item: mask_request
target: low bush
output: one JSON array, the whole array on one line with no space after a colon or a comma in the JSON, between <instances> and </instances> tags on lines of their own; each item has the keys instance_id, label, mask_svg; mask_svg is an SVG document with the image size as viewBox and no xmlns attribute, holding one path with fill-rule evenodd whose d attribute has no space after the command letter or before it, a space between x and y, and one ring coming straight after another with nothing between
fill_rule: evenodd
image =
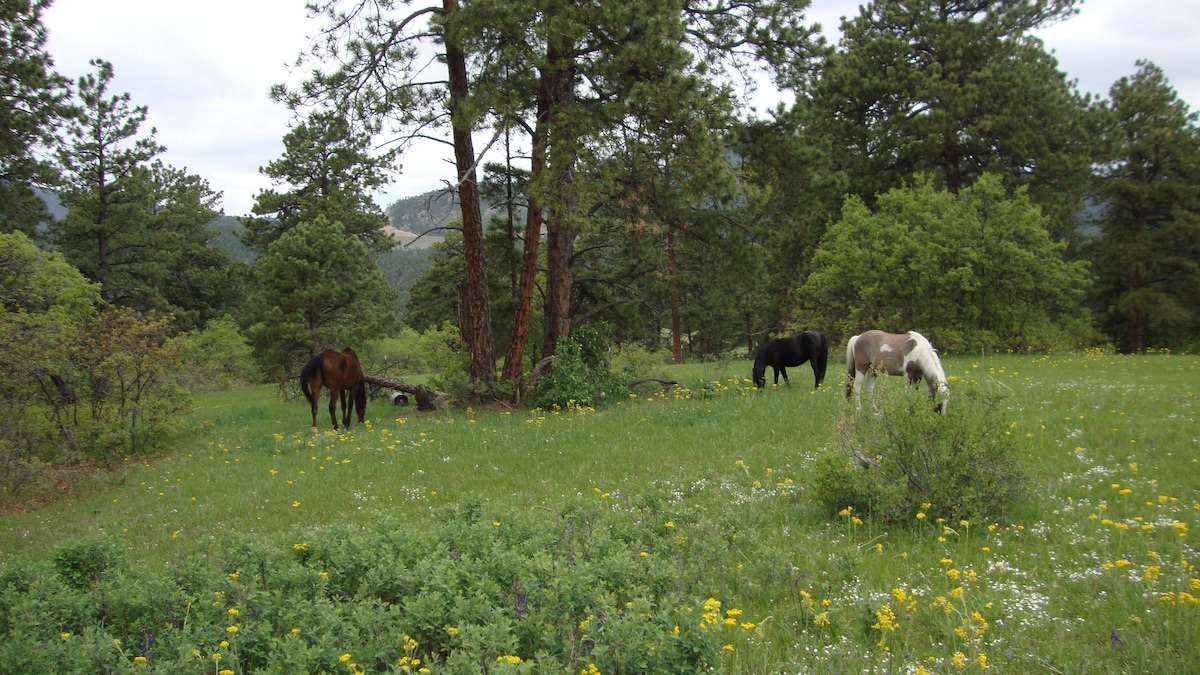
<instances>
[{"instance_id":1,"label":"low bush","mask_svg":"<svg viewBox=\"0 0 1200 675\"><path fill-rule=\"evenodd\" d=\"M891 522L913 522L920 514L953 520L1000 517L1022 488L1022 472L1019 462L1019 440L1013 433L1003 393L959 386L955 389L947 415L935 414L927 396L882 386L877 390L878 410L874 415L869 409L842 414L833 437L834 448L817 459L813 486L820 503L832 514L848 508Z\"/></svg>"},{"instance_id":2,"label":"low bush","mask_svg":"<svg viewBox=\"0 0 1200 675\"><path fill-rule=\"evenodd\" d=\"M648 522L604 509L599 502L578 499L551 515L488 514L477 507L448 508L435 528L416 532L389 518L363 528L337 526L267 538L232 534L209 550L220 566L193 559L159 571L126 568L111 541L95 538L62 546L51 570L32 564L13 565L1 580L0 663L27 672L92 673L136 668L143 673L210 672L426 672L449 673L512 672L650 672L662 674L708 672L718 665L729 631L746 631L729 625L738 613L706 595L706 568L685 553L686 543L656 519Z\"/></svg>"},{"instance_id":3,"label":"low bush","mask_svg":"<svg viewBox=\"0 0 1200 675\"><path fill-rule=\"evenodd\" d=\"M542 376L535 389L528 397L528 402L532 407L545 409L600 405L607 399L624 391L623 379L612 371L609 360L609 343L605 327L592 324L585 324L573 330L571 334L559 340L556 347L556 356L549 370Z\"/></svg>"},{"instance_id":4,"label":"low bush","mask_svg":"<svg viewBox=\"0 0 1200 675\"><path fill-rule=\"evenodd\" d=\"M179 375L181 383L193 392L205 392L220 391L265 382L265 376L254 358L250 347L232 318L228 316L208 322L202 330L184 334L176 339L188 347L183 353Z\"/></svg>"},{"instance_id":5,"label":"low bush","mask_svg":"<svg viewBox=\"0 0 1200 675\"><path fill-rule=\"evenodd\" d=\"M114 541L100 537L95 537L66 543L60 547L54 558L55 569L59 577L69 587L79 591L89 590L106 576L115 573L121 562L121 556Z\"/></svg>"}]
</instances>

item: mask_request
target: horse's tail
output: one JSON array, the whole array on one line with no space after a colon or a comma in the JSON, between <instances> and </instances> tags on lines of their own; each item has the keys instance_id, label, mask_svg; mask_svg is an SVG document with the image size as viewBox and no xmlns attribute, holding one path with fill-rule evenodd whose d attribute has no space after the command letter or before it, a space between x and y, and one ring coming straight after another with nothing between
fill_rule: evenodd
<instances>
[{"instance_id":1,"label":"horse's tail","mask_svg":"<svg viewBox=\"0 0 1200 675\"><path fill-rule=\"evenodd\" d=\"M847 369L846 397L849 398L853 391L853 385L856 375L855 356L854 358L855 344L860 335L854 335L848 340L846 353Z\"/></svg>"},{"instance_id":2,"label":"horse's tail","mask_svg":"<svg viewBox=\"0 0 1200 675\"><path fill-rule=\"evenodd\" d=\"M828 340L823 334L814 332L815 338L815 352L812 358L814 363L814 370L816 374L816 386L819 387L823 381L826 373L829 347Z\"/></svg>"},{"instance_id":3,"label":"horse's tail","mask_svg":"<svg viewBox=\"0 0 1200 675\"><path fill-rule=\"evenodd\" d=\"M364 423L368 397L366 383L365 379L360 379L359 384L356 390L354 400L354 406L358 416L360 423Z\"/></svg>"},{"instance_id":4,"label":"horse's tail","mask_svg":"<svg viewBox=\"0 0 1200 675\"><path fill-rule=\"evenodd\" d=\"M324 359L323 355L318 353L317 355L313 356L301 371L299 378L302 391L310 403L314 403L312 394L309 383L310 379L316 375L320 370Z\"/></svg>"}]
</instances>

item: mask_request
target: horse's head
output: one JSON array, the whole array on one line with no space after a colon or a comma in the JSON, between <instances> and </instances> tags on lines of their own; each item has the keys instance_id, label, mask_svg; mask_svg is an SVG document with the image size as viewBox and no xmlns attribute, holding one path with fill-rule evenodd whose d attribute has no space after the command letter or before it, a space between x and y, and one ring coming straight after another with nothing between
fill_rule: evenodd
<instances>
[{"instance_id":1,"label":"horse's head","mask_svg":"<svg viewBox=\"0 0 1200 675\"><path fill-rule=\"evenodd\" d=\"M950 395L949 389L945 380L938 381L935 387L931 387L935 403L935 412L942 414L946 414Z\"/></svg>"},{"instance_id":2,"label":"horse's head","mask_svg":"<svg viewBox=\"0 0 1200 675\"><path fill-rule=\"evenodd\" d=\"M937 351L928 340L918 333L910 332L909 336L914 340L915 346L910 355L910 366L925 380L931 396L935 403L935 411L939 413L945 413L947 408L950 395L948 384L948 379L941 364ZM910 370L910 378L915 374Z\"/></svg>"},{"instance_id":3,"label":"horse's head","mask_svg":"<svg viewBox=\"0 0 1200 675\"><path fill-rule=\"evenodd\" d=\"M754 363L752 374L752 378L754 383L757 388L764 388L766 383L765 376L766 363L761 353L760 352Z\"/></svg>"}]
</instances>

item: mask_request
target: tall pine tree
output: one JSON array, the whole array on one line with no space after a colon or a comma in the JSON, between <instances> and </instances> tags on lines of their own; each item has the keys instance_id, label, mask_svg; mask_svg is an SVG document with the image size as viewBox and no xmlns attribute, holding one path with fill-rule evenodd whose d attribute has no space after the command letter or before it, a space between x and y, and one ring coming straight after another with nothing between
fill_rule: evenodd
<instances>
[{"instance_id":1,"label":"tall pine tree","mask_svg":"<svg viewBox=\"0 0 1200 675\"><path fill-rule=\"evenodd\" d=\"M256 217L244 219L243 242L261 254L283 233L300 223L310 221L321 215L342 223L348 235L358 238L372 250L385 251L395 247L395 241L384 232L389 221L369 195L388 183L395 156L394 151L377 154L371 152L371 134L361 130L355 130L344 116L330 111L316 111L284 136L284 155L259 170L282 189L264 189L257 196L252 210Z\"/></svg>"},{"instance_id":2,"label":"tall pine tree","mask_svg":"<svg viewBox=\"0 0 1200 675\"><path fill-rule=\"evenodd\" d=\"M235 290L245 279L246 267L219 250L207 246L217 234L206 227L219 215L220 196L202 178L165 165L157 157L166 149L155 141L153 128L146 135L140 130L148 112L144 106L132 106L129 94L109 95L113 74L111 63L95 60L96 73L79 78L80 114L68 126L68 137L57 153L64 170L65 186L59 197L69 213L51 228L49 236L68 261L101 287L102 301L143 312L154 311L174 314L184 329L194 328L235 308L244 296Z\"/></svg>"},{"instance_id":3,"label":"tall pine tree","mask_svg":"<svg viewBox=\"0 0 1200 675\"><path fill-rule=\"evenodd\" d=\"M1008 187L1028 186L1029 194L1051 217L1053 235L1063 239L1073 236L1094 157L1089 102L1077 95L1054 59L1030 31L1072 15L1078 0L1000 0L992 3L969 0L873 0L842 25L843 40L824 68L814 94L839 164L855 193L869 202L917 173L929 173L952 193L969 186L987 171L1002 176Z\"/></svg>"},{"instance_id":4,"label":"tall pine tree","mask_svg":"<svg viewBox=\"0 0 1200 675\"><path fill-rule=\"evenodd\" d=\"M49 187L57 183L57 171L50 163L38 157L36 150L50 145L59 126L70 113L68 80L53 71L53 61L45 49L46 33L40 15L51 4L50 0L0 0L0 232L20 231L35 237L38 224L50 221L50 215L44 202L33 189Z\"/></svg>"},{"instance_id":5,"label":"tall pine tree","mask_svg":"<svg viewBox=\"0 0 1200 675\"><path fill-rule=\"evenodd\" d=\"M1197 127L1197 115L1177 96L1160 67L1141 61L1134 76L1120 79L1111 89L1109 108L1111 124L1106 135L1111 156L1102 167L1098 190L1103 213L1099 220L1102 234L1087 246L1097 280L1093 302L1103 330L1116 345L1136 354L1150 347L1195 348L1200 330L1200 189L1200 131Z\"/></svg>"}]
</instances>

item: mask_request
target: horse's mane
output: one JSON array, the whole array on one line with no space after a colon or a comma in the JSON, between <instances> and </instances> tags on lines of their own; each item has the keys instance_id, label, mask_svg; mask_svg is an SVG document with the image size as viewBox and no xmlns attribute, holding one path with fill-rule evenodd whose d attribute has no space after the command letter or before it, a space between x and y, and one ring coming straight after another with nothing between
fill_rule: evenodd
<instances>
[{"instance_id":1,"label":"horse's mane","mask_svg":"<svg viewBox=\"0 0 1200 675\"><path fill-rule=\"evenodd\" d=\"M936 382L942 385L946 384L947 378L941 365L937 351L926 337L915 331L909 331L908 336L917 344L908 356L914 361L918 363L924 371L933 375Z\"/></svg>"}]
</instances>

